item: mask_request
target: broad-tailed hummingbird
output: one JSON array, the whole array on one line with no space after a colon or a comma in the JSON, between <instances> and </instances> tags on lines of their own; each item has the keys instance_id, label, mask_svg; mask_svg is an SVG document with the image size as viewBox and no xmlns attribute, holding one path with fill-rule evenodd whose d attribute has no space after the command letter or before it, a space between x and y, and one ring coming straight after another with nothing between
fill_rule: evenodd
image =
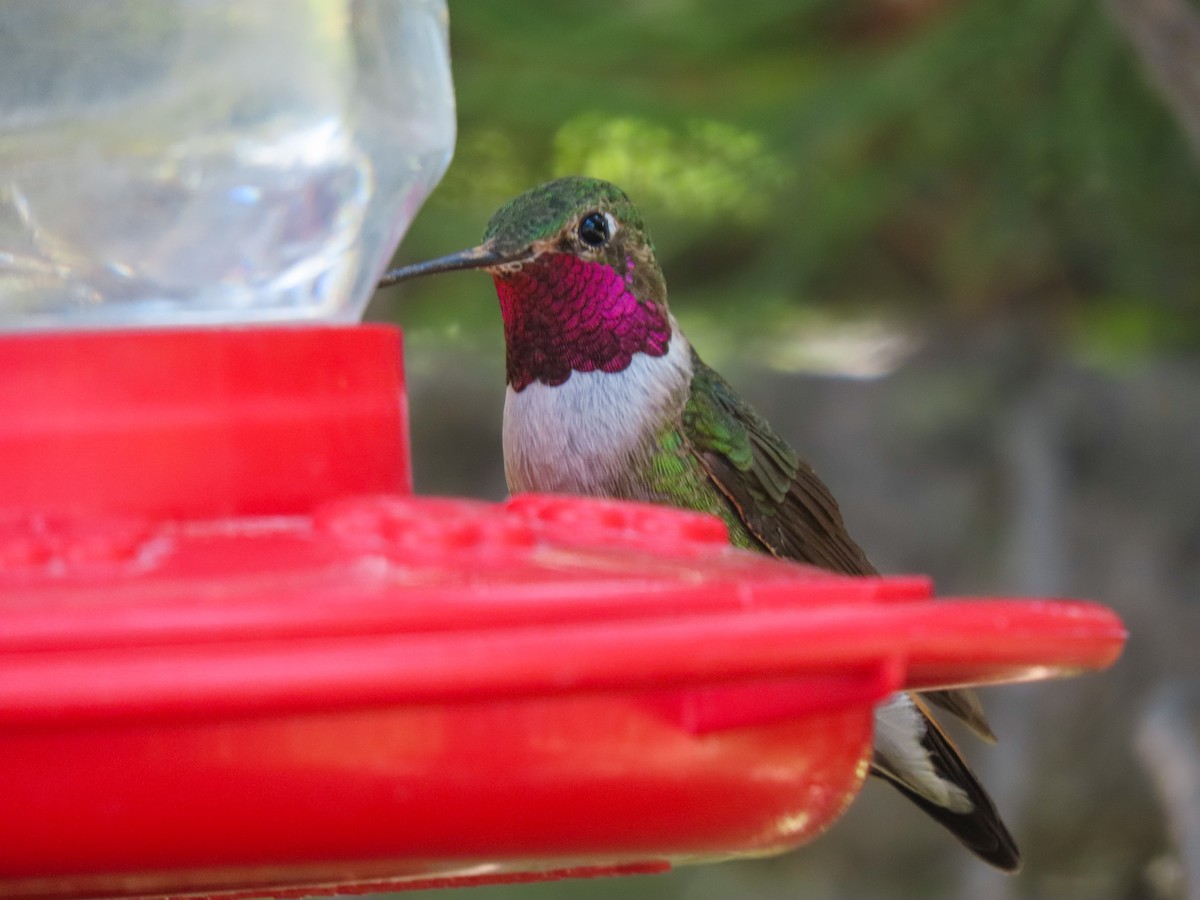
<instances>
[{"instance_id":1,"label":"broad-tailed hummingbird","mask_svg":"<svg viewBox=\"0 0 1200 900\"><path fill-rule=\"evenodd\" d=\"M725 521L734 545L852 575L869 575L877 572L847 530L835 498L809 465L693 349L667 306L667 287L642 217L620 188L593 178L566 177L535 188L504 205L487 224L482 245L466 251L389 272L380 286L425 275L463 269L483 269L492 275L499 298L505 335L507 388L503 422L504 469L511 492L539 491L655 502L713 514ZM965 690L893 695L877 709L872 773L886 779L986 862L1010 872L1020 867L1019 851L990 798L929 711L926 699L960 717L982 738L994 740L976 696Z\"/></svg>"}]
</instances>

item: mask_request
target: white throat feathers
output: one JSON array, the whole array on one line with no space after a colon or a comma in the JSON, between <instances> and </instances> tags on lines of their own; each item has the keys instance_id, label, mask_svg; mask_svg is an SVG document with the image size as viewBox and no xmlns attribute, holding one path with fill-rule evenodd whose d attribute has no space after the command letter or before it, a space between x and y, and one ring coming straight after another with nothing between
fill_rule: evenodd
<instances>
[{"instance_id":1,"label":"white throat feathers","mask_svg":"<svg viewBox=\"0 0 1200 900\"><path fill-rule=\"evenodd\" d=\"M692 376L691 348L672 316L670 343L666 354L656 357L643 353L635 354L629 366L620 372L573 372L563 384L553 387L536 381L518 392L507 388L503 424L503 446L506 477L510 492L540 491L595 496L613 496L613 488L650 452L657 432L665 423L680 417Z\"/></svg>"}]
</instances>

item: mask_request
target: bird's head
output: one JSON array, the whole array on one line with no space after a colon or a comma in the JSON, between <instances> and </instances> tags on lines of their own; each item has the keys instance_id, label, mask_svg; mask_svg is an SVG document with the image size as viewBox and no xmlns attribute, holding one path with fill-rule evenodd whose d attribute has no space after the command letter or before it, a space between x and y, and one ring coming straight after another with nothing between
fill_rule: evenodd
<instances>
[{"instance_id":1,"label":"bird's head","mask_svg":"<svg viewBox=\"0 0 1200 900\"><path fill-rule=\"evenodd\" d=\"M573 371L623 371L636 353L664 355L672 335L664 282L645 223L625 193L612 184L592 178L570 177L546 183L513 199L498 210L487 225L482 244L471 249L388 272L380 282L382 287L425 275L465 269L484 269L494 278L504 321L510 386L519 391L535 380L551 385L564 383Z\"/></svg>"}]
</instances>

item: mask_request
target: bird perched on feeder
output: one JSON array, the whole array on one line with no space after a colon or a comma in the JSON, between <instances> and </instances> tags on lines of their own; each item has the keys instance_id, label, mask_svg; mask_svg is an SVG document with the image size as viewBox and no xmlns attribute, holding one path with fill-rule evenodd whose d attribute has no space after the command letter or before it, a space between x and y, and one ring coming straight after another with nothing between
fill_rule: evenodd
<instances>
[{"instance_id":1,"label":"bird perched on feeder","mask_svg":"<svg viewBox=\"0 0 1200 900\"><path fill-rule=\"evenodd\" d=\"M877 573L847 530L835 499L807 463L693 349L667 307L667 287L643 218L621 189L601 180L571 176L542 185L510 201L491 218L479 247L389 272L379 286L440 272L482 268L493 277L501 308L506 344L507 389L503 421L504 467L511 492L539 491L653 502L714 514L725 520L734 545L852 575ZM1020 866L1019 852L989 796L930 714L925 699L959 716L980 736L994 741L978 700L968 691L896 694L877 709L872 773L889 781L987 863L1011 872Z\"/></svg>"}]
</instances>

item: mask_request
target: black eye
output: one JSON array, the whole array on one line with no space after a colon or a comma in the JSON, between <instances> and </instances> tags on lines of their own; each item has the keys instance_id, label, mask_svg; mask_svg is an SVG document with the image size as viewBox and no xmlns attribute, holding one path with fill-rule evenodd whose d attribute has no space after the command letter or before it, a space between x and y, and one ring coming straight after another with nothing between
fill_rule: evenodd
<instances>
[{"instance_id":1,"label":"black eye","mask_svg":"<svg viewBox=\"0 0 1200 900\"><path fill-rule=\"evenodd\" d=\"M581 220L578 229L579 238L584 243L593 247L599 247L608 241L611 236L608 216L601 212L596 211L588 214Z\"/></svg>"}]
</instances>

